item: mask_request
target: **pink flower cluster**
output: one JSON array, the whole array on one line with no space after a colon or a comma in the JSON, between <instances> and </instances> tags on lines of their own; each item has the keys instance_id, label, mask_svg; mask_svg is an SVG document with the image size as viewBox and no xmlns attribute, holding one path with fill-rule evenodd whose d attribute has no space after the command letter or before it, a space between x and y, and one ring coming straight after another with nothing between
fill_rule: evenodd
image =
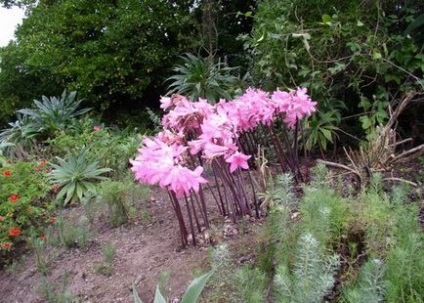
<instances>
[{"instance_id":1,"label":"pink flower cluster","mask_svg":"<svg viewBox=\"0 0 424 303\"><path fill-rule=\"evenodd\" d=\"M247 160L252 156L243 154L239 149L238 140L241 133L254 130L259 124L271 126L277 118L283 119L288 128L293 128L298 121L316 111L316 102L311 101L305 88L299 88L295 91L286 92L277 90L270 94L259 89L253 89L249 88L244 94L232 101L222 100L213 106L202 98L197 102L193 102L181 95L174 95L170 97L161 97L161 108L165 110L171 109L163 118L162 123L165 129L152 139L144 138L143 143L135 160L131 161L136 180L149 184L158 184L162 187L172 190L179 198L185 194L190 194L191 190L198 191L199 185L208 182L201 176L203 168L198 166L192 170L188 168L190 156L199 155L205 160L210 162L218 158L222 157L229 166L231 174L239 168L248 169Z\"/></svg>"},{"instance_id":2,"label":"pink flower cluster","mask_svg":"<svg viewBox=\"0 0 424 303\"><path fill-rule=\"evenodd\" d=\"M142 146L139 150L139 154L136 159L131 161L132 169L135 174L135 179L147 184L158 184L162 187L173 191L178 198L190 193L191 188L197 192L199 189L199 185L208 182L201 175L204 169L199 166L192 170L186 167L185 154L187 148L176 141L172 143L172 138L167 137L167 133L161 132L159 135L152 139L145 137Z\"/></svg>"}]
</instances>

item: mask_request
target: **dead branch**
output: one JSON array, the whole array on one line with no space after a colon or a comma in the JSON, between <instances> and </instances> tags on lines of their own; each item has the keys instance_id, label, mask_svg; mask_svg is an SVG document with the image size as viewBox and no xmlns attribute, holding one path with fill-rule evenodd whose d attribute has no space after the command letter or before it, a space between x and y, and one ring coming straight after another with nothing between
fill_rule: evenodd
<instances>
[{"instance_id":1,"label":"dead branch","mask_svg":"<svg viewBox=\"0 0 424 303\"><path fill-rule=\"evenodd\" d=\"M388 178L385 178L382 180L387 181L397 181L406 183L411 185L417 187L420 185L416 183L411 181L400 178L392 177Z\"/></svg>"},{"instance_id":2,"label":"dead branch","mask_svg":"<svg viewBox=\"0 0 424 303\"><path fill-rule=\"evenodd\" d=\"M391 129L392 129L392 127L396 122L399 116L407 106L417 94L417 92L415 91L411 91L407 93L406 93L405 97L399 104L396 108L392 115L391 115L387 124L385 125L383 134L384 133L385 133Z\"/></svg>"},{"instance_id":3,"label":"dead branch","mask_svg":"<svg viewBox=\"0 0 424 303\"><path fill-rule=\"evenodd\" d=\"M354 174L361 180L361 176L359 172L345 165L339 163L327 161L325 160L319 159L316 161L325 165L334 167L346 170Z\"/></svg>"},{"instance_id":4,"label":"dead branch","mask_svg":"<svg viewBox=\"0 0 424 303\"><path fill-rule=\"evenodd\" d=\"M404 163L412 160L424 154L424 144L423 144L408 150L394 157L392 161L390 161L391 164L400 163Z\"/></svg>"}]
</instances>

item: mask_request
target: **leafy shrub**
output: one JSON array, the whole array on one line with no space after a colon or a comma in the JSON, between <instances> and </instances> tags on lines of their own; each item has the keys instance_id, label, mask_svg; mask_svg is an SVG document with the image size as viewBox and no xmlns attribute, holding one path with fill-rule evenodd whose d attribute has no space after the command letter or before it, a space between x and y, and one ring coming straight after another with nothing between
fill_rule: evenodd
<instances>
[{"instance_id":1,"label":"leafy shrub","mask_svg":"<svg viewBox=\"0 0 424 303\"><path fill-rule=\"evenodd\" d=\"M105 243L101 248L102 253L103 257L103 261L101 262L95 263L95 267L94 268L96 273L99 273L106 276L111 276L113 272L113 262L116 255L116 247L111 243Z\"/></svg>"},{"instance_id":2,"label":"leafy shrub","mask_svg":"<svg viewBox=\"0 0 424 303\"><path fill-rule=\"evenodd\" d=\"M238 288L240 302L253 303L257 303L266 302L265 299L267 282L267 278L265 273L261 271L257 268L252 269L246 266L245 266L237 272L236 281Z\"/></svg>"},{"instance_id":3,"label":"leafy shrub","mask_svg":"<svg viewBox=\"0 0 424 303\"><path fill-rule=\"evenodd\" d=\"M86 217L82 216L77 219L75 214L71 214L66 220L63 216L60 216L53 227L53 232L50 234L54 237L58 238L49 240L61 244L68 248L78 247L82 249L86 249L89 243L90 235L89 221Z\"/></svg>"},{"instance_id":4,"label":"leafy shrub","mask_svg":"<svg viewBox=\"0 0 424 303\"><path fill-rule=\"evenodd\" d=\"M9 163L5 166L0 168L0 250L11 250L13 247L13 243L18 242L21 234L26 234L30 227L37 227L47 222L50 214L54 210L54 205L51 201L50 193L52 188L47 179L47 173L48 169L46 161L36 162L26 162L18 161Z\"/></svg>"},{"instance_id":5,"label":"leafy shrub","mask_svg":"<svg viewBox=\"0 0 424 303\"><path fill-rule=\"evenodd\" d=\"M332 255L326 254L321 245L311 233L305 233L299 238L298 242L297 255L291 268L290 264L281 264L277 266L277 270L274 279L274 288L276 292L277 301L280 302L318 303L322 301L325 296L333 286L335 280L334 276L338 269L340 263L338 255Z\"/></svg>"},{"instance_id":6,"label":"leafy shrub","mask_svg":"<svg viewBox=\"0 0 424 303\"><path fill-rule=\"evenodd\" d=\"M366 262L363 266L359 273L354 285L349 285L349 283L346 283L344 292L343 293L343 301L351 303L384 302L385 285L384 280L384 276L386 267L383 261L378 259L373 259Z\"/></svg>"},{"instance_id":7,"label":"leafy shrub","mask_svg":"<svg viewBox=\"0 0 424 303\"><path fill-rule=\"evenodd\" d=\"M146 199L149 192L148 188L135 183L125 178L123 181L106 181L101 183L98 199L99 202L107 204L109 212L109 219L111 224L115 227L126 222L135 215L136 211L135 206L136 202Z\"/></svg>"},{"instance_id":8,"label":"leafy shrub","mask_svg":"<svg viewBox=\"0 0 424 303\"><path fill-rule=\"evenodd\" d=\"M77 153L84 149L89 149L87 157L93 160L98 160L100 167L109 167L115 172L115 176L119 176L125 173L128 167L128 159L132 158L135 154L139 145L141 137L137 134L128 130L120 131L110 129L100 125L95 125L94 121L88 119L84 119L72 130L59 132L56 137L48 141L51 153L60 155L64 155L70 151Z\"/></svg>"},{"instance_id":9,"label":"leafy shrub","mask_svg":"<svg viewBox=\"0 0 424 303\"><path fill-rule=\"evenodd\" d=\"M32 123L29 117L18 114L17 116L17 120L9 123L9 128L4 129L0 131L0 152L12 158L22 159L26 159L30 152L36 152L37 148L35 140L37 136L38 132L37 126Z\"/></svg>"},{"instance_id":10,"label":"leafy shrub","mask_svg":"<svg viewBox=\"0 0 424 303\"><path fill-rule=\"evenodd\" d=\"M53 137L59 133L74 127L76 123L76 118L88 112L88 108L79 109L82 100L76 100L76 92L72 92L68 94L65 90L60 98L42 96L42 101L34 100L33 108L28 108L17 110L17 121L9 123L9 127L0 132L0 151L3 151L6 155L22 159L28 157L29 154L40 153L44 152L44 142L40 142Z\"/></svg>"},{"instance_id":11,"label":"leafy shrub","mask_svg":"<svg viewBox=\"0 0 424 303\"><path fill-rule=\"evenodd\" d=\"M422 7L418 6L419 1L404 1L400 7L393 1L378 2L303 0L266 0L259 3L254 17L255 21L251 35L246 35L246 47L252 55L251 73L254 85L268 89L298 85L308 87L316 100L320 100L319 109L325 113L335 112L348 116L360 113L355 129L359 131L361 127L370 136L375 130L375 126L383 123L388 119L387 108L398 100L390 100L391 96L400 96L399 91L404 92L414 88L421 92L423 83L421 78L423 62L422 47L403 31L422 15ZM312 130L310 144L316 142L324 149L332 140L334 128L332 124L341 121L316 116L311 124ZM353 132L352 123L343 125L346 131Z\"/></svg>"},{"instance_id":12,"label":"leafy shrub","mask_svg":"<svg viewBox=\"0 0 424 303\"><path fill-rule=\"evenodd\" d=\"M66 272L61 275L59 280L49 281L47 276L42 276L41 284L38 291L43 298L49 303L69 303L74 302L74 295L70 291L68 285L68 277L70 273Z\"/></svg>"}]
</instances>

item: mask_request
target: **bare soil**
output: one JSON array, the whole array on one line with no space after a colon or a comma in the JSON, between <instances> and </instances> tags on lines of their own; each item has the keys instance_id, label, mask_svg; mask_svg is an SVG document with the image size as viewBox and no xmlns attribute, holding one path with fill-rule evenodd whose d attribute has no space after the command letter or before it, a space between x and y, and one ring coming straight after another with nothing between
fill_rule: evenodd
<instances>
[{"instance_id":1,"label":"bare soil","mask_svg":"<svg viewBox=\"0 0 424 303\"><path fill-rule=\"evenodd\" d=\"M78 249L54 248L56 253L49 263L49 281L59 283L66 273L68 289L76 300L72 302L90 303L112 303L116 302L133 303L132 287L133 283L144 303L152 302L156 286L159 280L160 273L166 271L171 274L168 293L171 299L180 297L193 278L193 270L207 271L209 264L207 251L209 244L181 248L178 225L167 194L158 189L153 192L153 198L145 203L150 216L150 220L140 219L113 229L104 214L96 217L90 227L96 234L91 239L88 249L82 250ZM36 303L47 302L40 293L43 277L37 269L35 255L29 251L18 263L0 271L0 303ZM100 248L106 243L112 243L116 248L116 256L113 263L113 274L108 277L96 271L96 265L104 259ZM224 237L224 229L228 230L229 223L218 217L215 224ZM233 241L239 236L235 228L232 234L226 234L227 241ZM71 211L81 217L85 212L81 206Z\"/></svg>"}]
</instances>

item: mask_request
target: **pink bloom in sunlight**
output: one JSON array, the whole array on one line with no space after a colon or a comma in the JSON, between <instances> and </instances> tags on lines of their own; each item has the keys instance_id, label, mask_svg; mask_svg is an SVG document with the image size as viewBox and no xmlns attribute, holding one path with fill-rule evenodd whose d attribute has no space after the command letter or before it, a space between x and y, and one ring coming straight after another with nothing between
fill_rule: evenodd
<instances>
[{"instance_id":1,"label":"pink bloom in sunlight","mask_svg":"<svg viewBox=\"0 0 424 303\"><path fill-rule=\"evenodd\" d=\"M161 109L165 110L172 106L173 105L172 101L170 97L161 97L160 102L161 103L160 108L163 108Z\"/></svg>"},{"instance_id":2,"label":"pink bloom in sunlight","mask_svg":"<svg viewBox=\"0 0 424 303\"><path fill-rule=\"evenodd\" d=\"M304 116L309 116L314 112L316 111L316 106L317 102L313 102L307 94L307 89L305 88L301 88L299 87L296 92L295 96L294 97L294 101L295 105L297 105L299 109L298 110L302 116L301 119Z\"/></svg>"},{"instance_id":3,"label":"pink bloom in sunlight","mask_svg":"<svg viewBox=\"0 0 424 303\"><path fill-rule=\"evenodd\" d=\"M93 125L93 130L96 131L100 131L101 129L101 127L97 125L95 125L94 127Z\"/></svg>"},{"instance_id":4,"label":"pink bloom in sunlight","mask_svg":"<svg viewBox=\"0 0 424 303\"><path fill-rule=\"evenodd\" d=\"M203 168L199 166L193 171L185 167L179 166L174 166L164 178L160 182L160 187L167 187L173 191L179 199L185 194L189 196L191 189L198 193L200 184L207 183L207 180L202 177Z\"/></svg>"},{"instance_id":5,"label":"pink bloom in sunlight","mask_svg":"<svg viewBox=\"0 0 424 303\"><path fill-rule=\"evenodd\" d=\"M192 140L187 143L189 147L190 153L191 155L195 155L199 153L199 152L203 150L207 142L208 141L202 140Z\"/></svg>"},{"instance_id":6,"label":"pink bloom in sunlight","mask_svg":"<svg viewBox=\"0 0 424 303\"><path fill-rule=\"evenodd\" d=\"M162 187L174 191L178 198L186 194L190 194L191 190L198 191L200 185L208 181L201 176L203 171L203 167L197 167L194 171L184 167L186 153L188 146L175 143L171 144L161 141L158 137L152 138L144 137L142 146L139 150L139 154L134 160L130 160L132 166L131 170L135 173L135 179L141 182L153 185L159 184ZM169 134L162 133L163 137L169 136Z\"/></svg>"},{"instance_id":7,"label":"pink bloom in sunlight","mask_svg":"<svg viewBox=\"0 0 424 303\"><path fill-rule=\"evenodd\" d=\"M204 157L207 159L213 159L213 158L225 155L228 151L229 148L226 146L222 146L209 142L205 144L204 151Z\"/></svg>"},{"instance_id":8,"label":"pink bloom in sunlight","mask_svg":"<svg viewBox=\"0 0 424 303\"><path fill-rule=\"evenodd\" d=\"M131 169L135 174L135 179L148 184L157 184L168 172L174 164L174 155L183 151L179 150L179 151L156 138L152 139L146 137L143 140L143 146L139 149L139 153L135 160L130 160L130 163L133 165Z\"/></svg>"},{"instance_id":9,"label":"pink bloom in sunlight","mask_svg":"<svg viewBox=\"0 0 424 303\"><path fill-rule=\"evenodd\" d=\"M280 91L278 88L272 95L271 99L278 113L283 113L288 111L292 104L292 96L289 92Z\"/></svg>"},{"instance_id":10,"label":"pink bloom in sunlight","mask_svg":"<svg viewBox=\"0 0 424 303\"><path fill-rule=\"evenodd\" d=\"M230 172L232 173L237 169L240 167L244 169L248 169L249 167L247 161L251 156L245 155L239 152L235 152L232 156L228 157L225 161L228 163L230 163Z\"/></svg>"}]
</instances>

